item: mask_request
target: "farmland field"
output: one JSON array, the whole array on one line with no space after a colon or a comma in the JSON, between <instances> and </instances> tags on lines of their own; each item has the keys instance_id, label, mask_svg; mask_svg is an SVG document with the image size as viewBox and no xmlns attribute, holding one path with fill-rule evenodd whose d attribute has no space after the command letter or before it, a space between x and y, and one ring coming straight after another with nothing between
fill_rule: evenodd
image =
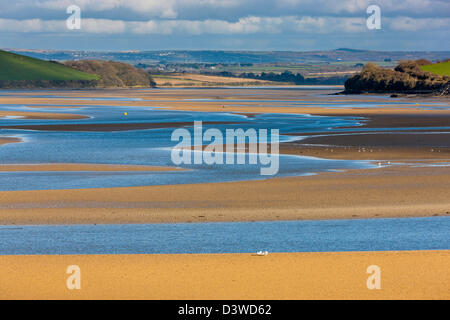
<instances>
[{"instance_id":1,"label":"farmland field","mask_svg":"<svg viewBox=\"0 0 450 320\"><path fill-rule=\"evenodd\" d=\"M446 62L439 63L428 65L422 66L422 68L424 71L428 71L439 75L445 75L450 76L450 61L448 61Z\"/></svg>"}]
</instances>

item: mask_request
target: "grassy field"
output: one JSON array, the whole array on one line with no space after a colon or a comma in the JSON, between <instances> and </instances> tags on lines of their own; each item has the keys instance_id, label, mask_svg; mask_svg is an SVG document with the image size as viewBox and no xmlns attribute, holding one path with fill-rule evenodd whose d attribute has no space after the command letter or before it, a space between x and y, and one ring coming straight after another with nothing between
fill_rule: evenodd
<instances>
[{"instance_id":1,"label":"grassy field","mask_svg":"<svg viewBox=\"0 0 450 320\"><path fill-rule=\"evenodd\" d=\"M97 80L99 76L78 71L59 64L24 56L0 50L0 80Z\"/></svg>"},{"instance_id":2,"label":"grassy field","mask_svg":"<svg viewBox=\"0 0 450 320\"><path fill-rule=\"evenodd\" d=\"M262 72L269 73L271 72L280 74L285 71L289 71L295 74L300 73L306 78L310 77L325 76L325 77L329 76L350 75L361 70L361 67L366 63L361 61L337 61L329 63L325 63L319 61L315 64L256 64L249 66L230 65L222 66L218 66L212 71L221 72L231 72L235 74L250 73L261 74ZM382 67L395 67L395 62L376 61L376 64ZM362 66L358 66L359 63Z\"/></svg>"},{"instance_id":3,"label":"grassy field","mask_svg":"<svg viewBox=\"0 0 450 320\"><path fill-rule=\"evenodd\" d=\"M450 76L450 61L445 62L427 65L422 66L422 68L424 71L428 71L434 73L434 74Z\"/></svg>"},{"instance_id":4,"label":"grassy field","mask_svg":"<svg viewBox=\"0 0 450 320\"><path fill-rule=\"evenodd\" d=\"M271 82L252 79L235 78L205 75L193 74L184 73L184 74L175 73L168 75L152 75L153 79L158 87L204 87L227 86L240 86L263 85L277 85L280 83L275 83Z\"/></svg>"}]
</instances>

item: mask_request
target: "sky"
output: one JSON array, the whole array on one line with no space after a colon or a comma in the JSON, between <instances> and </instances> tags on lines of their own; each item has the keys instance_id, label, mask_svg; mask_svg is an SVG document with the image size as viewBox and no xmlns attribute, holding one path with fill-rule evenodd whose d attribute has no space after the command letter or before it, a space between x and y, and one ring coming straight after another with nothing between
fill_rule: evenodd
<instances>
[{"instance_id":1,"label":"sky","mask_svg":"<svg viewBox=\"0 0 450 320\"><path fill-rule=\"evenodd\" d=\"M99 50L115 51L136 50L279 50L305 51L344 48L379 50L450 51L450 0L379 0L375 1L357 0L143 0L0 0L0 47L22 49ZM66 10L72 4L80 8L80 29L68 28L67 21L76 22ZM376 16L377 12L366 10L372 5L379 7L380 19ZM376 28L378 20L381 28Z\"/></svg>"}]
</instances>

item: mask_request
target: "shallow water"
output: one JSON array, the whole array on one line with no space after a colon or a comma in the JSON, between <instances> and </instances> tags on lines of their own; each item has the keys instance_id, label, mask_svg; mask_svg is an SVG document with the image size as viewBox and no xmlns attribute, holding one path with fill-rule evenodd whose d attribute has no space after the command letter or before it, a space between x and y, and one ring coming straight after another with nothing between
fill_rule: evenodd
<instances>
[{"instance_id":1,"label":"shallow water","mask_svg":"<svg viewBox=\"0 0 450 320\"><path fill-rule=\"evenodd\" d=\"M450 249L450 217L394 219L262 222L119 225L27 226L0 226L0 254L82 254L147 253L223 253L267 251L272 252L304 252ZM54 132L0 128L0 136L19 137L25 142L0 146L0 164L72 163L173 166L170 156L171 150L177 143L169 139L174 128L108 132ZM302 138L282 135L294 132L332 132L349 130L338 128L359 125L363 119L354 117L315 116L294 114L261 114L250 117L227 113L175 111L160 109L156 100L145 107L122 106L118 107L109 106L108 101L134 101L129 98L85 98L89 100L105 101L99 106L70 105L71 97L57 91L48 91L48 97L66 98L68 108L30 108L25 105L0 105L0 111L20 111L82 114L90 118L79 120L29 120L16 117L0 117L0 126L39 124L46 125L55 124L154 123L208 121L225 121L233 124L204 125L204 129L215 127L223 132L227 128L280 129L282 142ZM0 191L13 190L36 190L135 186L197 183L265 179L260 173L260 165L180 165L188 171L160 172L0 172ZM375 167L370 161L330 160L307 157L281 155L278 176L296 176L328 171ZM387 97L378 97L380 102L338 102L324 102L323 106L331 108L374 108L395 104L400 108L410 103L400 99L386 101ZM291 107L301 105L295 102L266 99L266 101ZM418 107L434 109L449 108L448 105L429 104ZM234 100L223 100L228 104L257 100L239 99L240 92ZM269 88L273 90L309 90L312 88ZM376 133L377 129L369 129L360 127L351 131L368 131ZM264 95L267 88L258 88L254 95ZM136 204L147 208L151 203ZM320 97L320 90L329 88L315 88ZM20 98L21 91L12 91ZM117 203L101 204L114 207ZM322 106L315 101L310 106ZM323 96L324 101L330 100L330 96ZM403 131L417 128L398 128ZM86 203L86 207L98 205ZM40 206L34 202L32 208ZM8 208L6 203L0 209Z\"/></svg>"},{"instance_id":2,"label":"shallow water","mask_svg":"<svg viewBox=\"0 0 450 320\"><path fill-rule=\"evenodd\" d=\"M213 121L231 122L231 124L204 125L204 130L214 127L224 133L226 129L280 129L280 142L302 138L283 135L294 132L332 132L349 130L339 127L358 126L363 119L354 117L315 116L296 114L260 114L249 117L238 114L160 110L157 101L149 101L148 107L120 106L109 106L107 101L133 101L134 98L121 97L81 98L70 97L67 93L49 90L42 97L58 97L68 100L67 105L71 108L29 108L33 105L0 105L0 111L19 111L82 114L90 118L79 120L33 120L14 117L0 118L0 126L28 125L77 124L175 123L180 122ZM171 160L171 148L178 143L170 139L174 128L108 132L53 132L2 128L0 132L0 136L19 137L25 142L4 145L0 147L0 160L2 164L73 163L166 166L174 166ZM15 172L0 172L0 191L15 190L34 190L115 187L218 182L265 179L269 177L260 175L261 164L252 165L179 165L189 171L165 172ZM376 167L369 161L331 160L285 155L281 155L277 177L307 175L327 171ZM386 97L380 97L374 102L345 102L346 97L333 97L333 103L326 102L332 98L321 94L320 90L328 90L330 87L318 87L316 96L323 96L324 101L322 105L315 101L310 106L325 106L331 108L349 107L356 108L373 108L395 104L400 108L412 102L399 99L392 99L386 102ZM274 103L288 106L298 106L298 102L278 100L258 100L238 99L247 89L241 89L235 100L229 99L223 101L229 104L245 101ZM69 104L71 99L104 101L101 106L87 106ZM250 93L263 95L268 88L247 88ZM312 88L270 88L270 90L308 90ZM423 108L450 108L439 103ZM356 128L351 131L367 131L376 132L377 129ZM10 91L16 96L20 96L21 91ZM416 128L398 128L403 131ZM207 89L185 89L189 90L209 90ZM149 89L153 90L171 90L169 89ZM447 128L431 128L437 130Z\"/></svg>"},{"instance_id":3,"label":"shallow water","mask_svg":"<svg viewBox=\"0 0 450 320\"><path fill-rule=\"evenodd\" d=\"M208 223L105 225L39 226L0 226L0 255L45 254L147 254L190 253L252 253L262 250L273 252L314 252L412 250L435 250L450 249L450 217L432 217L428 218L408 218L308 221Z\"/></svg>"},{"instance_id":4,"label":"shallow water","mask_svg":"<svg viewBox=\"0 0 450 320\"><path fill-rule=\"evenodd\" d=\"M0 159L3 164L76 163L124 164L131 165L174 166L171 160L171 148L179 142L170 140L174 128L108 132L56 132L10 129L5 128L0 130L1 135L21 138L25 142L5 145L0 148ZM90 119L74 120L46 120L0 119L0 126L6 126L30 124L143 123L211 121L226 121L232 124L204 125L204 130L214 127L225 133L225 129L269 129L280 129L280 134L299 131L313 132L318 131L329 131L336 127L359 124L360 119L286 114L263 114L250 118L245 116L227 113L218 113L175 111L161 110L156 106L138 107L85 106L78 108L61 109L43 108L36 109L21 105L1 105L0 110L73 113L87 115ZM260 173L261 163L253 165L247 162L243 165L205 165L179 165L190 171L137 173L91 172L8 172L0 173L0 191L15 190L38 190L135 186L196 183L265 179ZM367 161L329 160L307 157L281 155L278 176L295 176L327 171L354 168L373 168L373 164ZM281 135L280 142L301 138ZM125 111L129 116L124 116Z\"/></svg>"}]
</instances>

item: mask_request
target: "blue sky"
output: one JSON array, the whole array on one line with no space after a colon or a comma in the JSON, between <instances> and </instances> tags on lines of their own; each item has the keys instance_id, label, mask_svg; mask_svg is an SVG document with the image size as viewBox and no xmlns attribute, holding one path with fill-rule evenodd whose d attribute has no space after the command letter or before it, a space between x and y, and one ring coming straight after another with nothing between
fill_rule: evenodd
<instances>
[{"instance_id":1,"label":"blue sky","mask_svg":"<svg viewBox=\"0 0 450 320\"><path fill-rule=\"evenodd\" d=\"M343 47L378 50L450 50L450 0L380 0L376 1L354 0L144 0L0 0L0 47L7 48L37 49L104 50L214 49L219 50L323 50ZM74 4L81 8L81 30L70 30L66 27L67 7ZM381 30L369 30L366 25L368 6L375 4L381 8Z\"/></svg>"}]
</instances>

